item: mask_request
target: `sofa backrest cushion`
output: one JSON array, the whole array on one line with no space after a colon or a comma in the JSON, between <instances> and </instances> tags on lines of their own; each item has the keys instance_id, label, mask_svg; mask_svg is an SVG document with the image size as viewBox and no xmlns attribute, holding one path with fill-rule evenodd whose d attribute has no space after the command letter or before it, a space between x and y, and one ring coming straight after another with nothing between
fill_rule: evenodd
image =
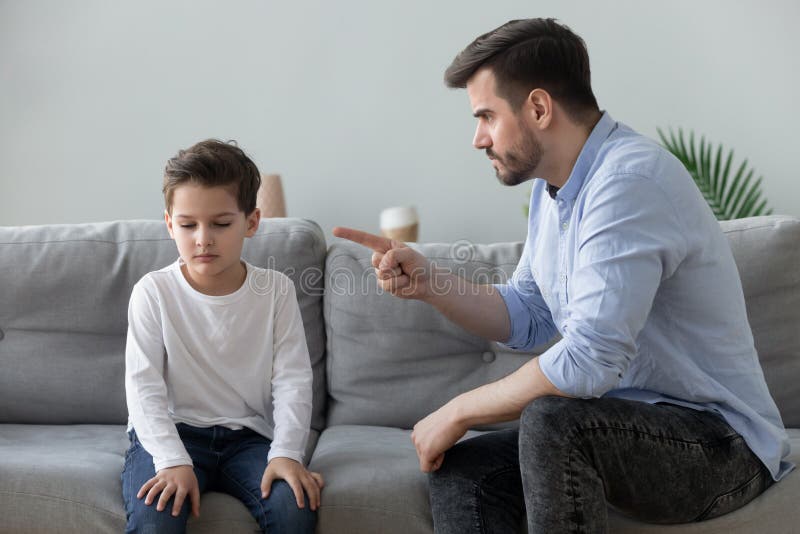
<instances>
[{"instance_id":1,"label":"sofa backrest cushion","mask_svg":"<svg viewBox=\"0 0 800 534\"><path fill-rule=\"evenodd\" d=\"M800 427L800 219L787 216L767 216L721 222L723 230L730 242L740 275L746 301L749 320L762 368L771 393L781 413L785 426L795 428Z\"/></svg>"},{"instance_id":2,"label":"sofa backrest cushion","mask_svg":"<svg viewBox=\"0 0 800 534\"><path fill-rule=\"evenodd\" d=\"M124 391L124 356L128 303L132 287L144 274L174 262L178 256L174 242L169 238L163 221L122 221L91 224L12 227L0 228L0 423L125 423L127 419ZM285 272L295 283L314 372L314 428L321 429L324 423L325 402L324 353L325 341L322 315L323 271L326 248L324 236L315 222L299 219L264 219L255 235L245 241L243 257L252 264Z\"/></svg>"},{"instance_id":3,"label":"sofa backrest cushion","mask_svg":"<svg viewBox=\"0 0 800 534\"><path fill-rule=\"evenodd\" d=\"M349 242L336 242L329 250L326 265L326 292L324 309L328 341L327 369L329 400L328 425L351 424L382 425L410 428L421 418L462 392L510 373L530 358L529 354L513 352L463 330L425 303L400 299L379 290L371 261L371 251ZM465 243L412 245L441 268L468 279L488 283L504 283L512 274L522 250L522 243L475 245Z\"/></svg>"},{"instance_id":4,"label":"sofa backrest cushion","mask_svg":"<svg viewBox=\"0 0 800 534\"><path fill-rule=\"evenodd\" d=\"M449 321L431 307L420 302L403 300L379 291L371 264L371 251L347 242L336 242L330 248L326 263L326 294L324 308L327 332L327 370L329 398L329 424L389 425L409 429L420 419L458 394L508 374L547 347L541 347L528 354L511 352L470 334ZM800 220L791 217L773 216L725 222L721 226L729 239L741 274L751 325L767 381L787 426L800 426ZM522 244L471 245L465 242L450 245L432 244L414 246L441 267L477 282L502 283L512 274L521 253Z\"/></svg>"}]
</instances>

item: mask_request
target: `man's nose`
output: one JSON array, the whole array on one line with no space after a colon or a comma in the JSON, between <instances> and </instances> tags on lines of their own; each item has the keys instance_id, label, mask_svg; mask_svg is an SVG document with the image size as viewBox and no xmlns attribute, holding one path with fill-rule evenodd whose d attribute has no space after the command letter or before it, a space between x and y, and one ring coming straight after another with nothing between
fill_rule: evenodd
<instances>
[{"instance_id":1,"label":"man's nose","mask_svg":"<svg viewBox=\"0 0 800 534\"><path fill-rule=\"evenodd\" d=\"M491 138L486 131L481 125L478 125L476 129L475 134L473 140L473 144L474 148L479 149L484 149L488 148L492 146Z\"/></svg>"}]
</instances>

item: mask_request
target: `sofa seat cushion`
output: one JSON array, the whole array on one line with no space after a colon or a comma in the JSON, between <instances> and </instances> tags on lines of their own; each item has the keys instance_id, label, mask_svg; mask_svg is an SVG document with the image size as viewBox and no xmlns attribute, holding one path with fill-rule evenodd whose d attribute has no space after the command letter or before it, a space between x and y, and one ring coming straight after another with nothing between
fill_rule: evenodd
<instances>
[{"instance_id":1,"label":"sofa seat cushion","mask_svg":"<svg viewBox=\"0 0 800 534\"><path fill-rule=\"evenodd\" d=\"M0 425L0 532L7 532L111 533L124 532L126 519L121 490L121 474L128 443L125 427L120 425ZM223 532L227 534L251 533L258 530L258 526L243 504L233 497L222 493L208 492L201 497L201 517L190 518L188 531L193 534Z\"/></svg>"},{"instance_id":2,"label":"sofa seat cushion","mask_svg":"<svg viewBox=\"0 0 800 534\"><path fill-rule=\"evenodd\" d=\"M432 533L432 520L429 503L427 476L420 471L414 447L410 439L410 431L387 427L355 425L339 425L327 429L322 432L310 464L310 469L321 473L325 480L318 520L318 531L354 534L401 534Z\"/></svg>"},{"instance_id":3,"label":"sofa seat cushion","mask_svg":"<svg viewBox=\"0 0 800 534\"><path fill-rule=\"evenodd\" d=\"M341 425L328 428L321 435L310 465L311 469L322 473L326 480L318 521L321 532L346 532L352 534L368 534L378 532L386 534L429 534L433 532L429 503L427 475L420 472L416 453L410 439L410 430L373 426ZM800 523L800 509L797 505L797 497L800 493L800 473L792 472L783 480L740 510L702 523L675 525L650 525L627 518L611 510L609 517L609 532L616 534L750 534L754 532L789 532ZM800 466L800 429L789 429L792 452L789 460ZM470 431L468 437L479 433Z\"/></svg>"}]
</instances>

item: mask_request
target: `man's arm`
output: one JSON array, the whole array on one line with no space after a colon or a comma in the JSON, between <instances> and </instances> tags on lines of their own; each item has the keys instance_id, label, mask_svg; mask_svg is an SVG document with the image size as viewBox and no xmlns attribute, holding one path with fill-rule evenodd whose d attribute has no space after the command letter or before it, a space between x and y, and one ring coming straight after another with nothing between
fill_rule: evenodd
<instances>
[{"instance_id":1,"label":"man's arm","mask_svg":"<svg viewBox=\"0 0 800 534\"><path fill-rule=\"evenodd\" d=\"M508 340L511 334L511 322L505 302L496 288L492 285L480 284L474 284L451 273L434 273L432 283L433 290L431 295L423 299L450 320L470 332L481 337L502 343Z\"/></svg>"},{"instance_id":2,"label":"man's arm","mask_svg":"<svg viewBox=\"0 0 800 534\"><path fill-rule=\"evenodd\" d=\"M487 339L503 342L510 338L511 326L507 309L503 299L494 286L474 284L435 266L422 255L404 243L353 229L338 227L333 230L335 236L353 241L373 250L372 264L376 271L379 286L397 297L424 301L432 305L449 319L472 333Z\"/></svg>"},{"instance_id":3,"label":"man's arm","mask_svg":"<svg viewBox=\"0 0 800 534\"><path fill-rule=\"evenodd\" d=\"M412 439L418 454L421 470L425 472L434 471L440 467L446 451L454 445L466 432L469 428L484 424L518 419L526 406L537 398L550 395L567 396L556 388L540 370L538 358L534 358L513 373L499 380L482 386L455 397L441 408L424 418L416 424L412 433Z\"/></svg>"},{"instance_id":4,"label":"man's arm","mask_svg":"<svg viewBox=\"0 0 800 534\"><path fill-rule=\"evenodd\" d=\"M446 271L439 271L420 254L403 243L355 230L335 227L333 235L351 240L373 250L372 262L381 288L401 298L422 300L429 303L451 320L471 332L483 337L505 343L511 341L516 348L529 348L550 339L555 334L555 326L535 283L530 275L525 251L512 281L508 286L475 285ZM462 394L416 424L412 435L422 470L428 472L439 468L445 451L454 445L471 426L516 419L531 401L545 395L563 395L541 372L537 357L507 377ZM515 313L513 328L509 308Z\"/></svg>"}]
</instances>

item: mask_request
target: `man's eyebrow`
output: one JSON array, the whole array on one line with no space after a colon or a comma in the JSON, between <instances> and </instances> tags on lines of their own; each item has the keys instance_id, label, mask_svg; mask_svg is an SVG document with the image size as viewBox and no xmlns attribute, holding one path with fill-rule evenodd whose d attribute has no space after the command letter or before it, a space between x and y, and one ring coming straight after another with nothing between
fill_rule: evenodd
<instances>
[{"instance_id":1,"label":"man's eyebrow","mask_svg":"<svg viewBox=\"0 0 800 534\"><path fill-rule=\"evenodd\" d=\"M485 116L492 111L491 110L487 108L478 108L478 109L474 111L473 116L477 118L484 116Z\"/></svg>"},{"instance_id":2,"label":"man's eyebrow","mask_svg":"<svg viewBox=\"0 0 800 534\"><path fill-rule=\"evenodd\" d=\"M214 217L233 216L237 215L237 213L233 212L225 212L217 214L216 214L211 217ZM177 214L173 217L176 218L195 218L191 215L183 214Z\"/></svg>"}]
</instances>

